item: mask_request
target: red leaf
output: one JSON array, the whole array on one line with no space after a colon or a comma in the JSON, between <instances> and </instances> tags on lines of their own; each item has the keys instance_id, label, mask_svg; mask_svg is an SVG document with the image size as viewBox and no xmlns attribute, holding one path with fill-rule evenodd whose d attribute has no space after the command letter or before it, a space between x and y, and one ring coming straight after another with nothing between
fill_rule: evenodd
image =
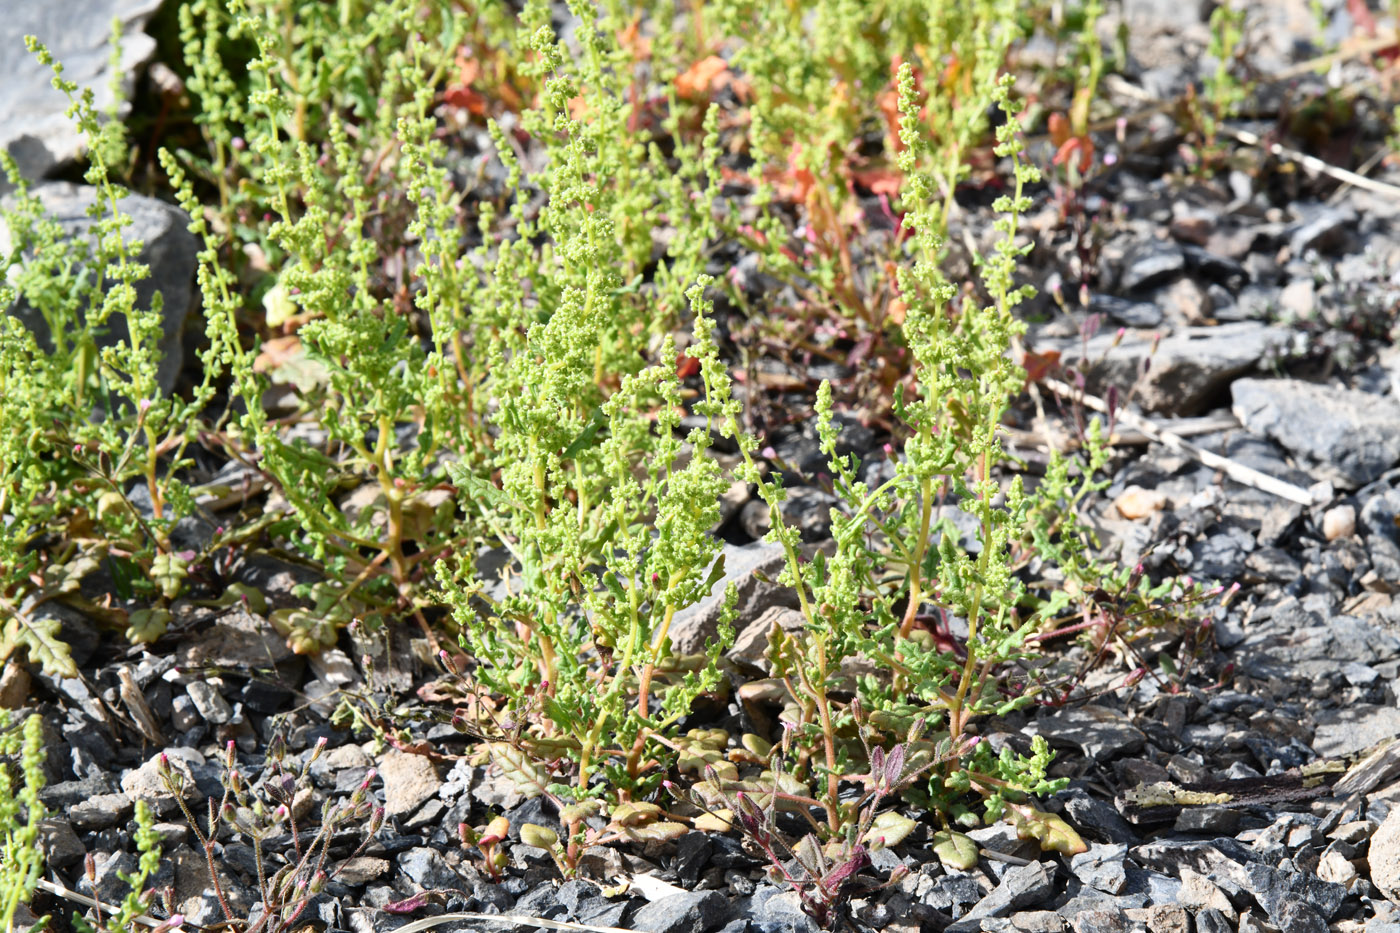
<instances>
[{"instance_id":1,"label":"red leaf","mask_svg":"<svg viewBox=\"0 0 1400 933\"><path fill-rule=\"evenodd\" d=\"M1370 11L1366 0L1347 0L1346 6L1349 13L1365 36L1373 39L1377 34L1377 25L1374 17Z\"/></svg>"},{"instance_id":2,"label":"red leaf","mask_svg":"<svg viewBox=\"0 0 1400 933\"><path fill-rule=\"evenodd\" d=\"M900 172L888 168L878 169L860 170L852 173L854 181L870 190L872 194L880 195L895 196L899 194L903 176Z\"/></svg>"},{"instance_id":3,"label":"red leaf","mask_svg":"<svg viewBox=\"0 0 1400 933\"><path fill-rule=\"evenodd\" d=\"M486 111L486 98L471 88L471 84L480 76L480 64L476 59L467 58L464 50L459 52L456 61L458 75L455 81L449 85L444 94L444 99L448 104L465 109L476 115L483 115Z\"/></svg>"},{"instance_id":4,"label":"red leaf","mask_svg":"<svg viewBox=\"0 0 1400 933\"><path fill-rule=\"evenodd\" d=\"M677 376L681 379L686 379L697 375L700 371L701 365L699 360L683 352L677 356L676 361Z\"/></svg>"},{"instance_id":5,"label":"red leaf","mask_svg":"<svg viewBox=\"0 0 1400 933\"><path fill-rule=\"evenodd\" d=\"M444 101L452 106L462 108L476 115L483 115L486 111L486 99L470 87L459 85L449 86L444 93Z\"/></svg>"}]
</instances>

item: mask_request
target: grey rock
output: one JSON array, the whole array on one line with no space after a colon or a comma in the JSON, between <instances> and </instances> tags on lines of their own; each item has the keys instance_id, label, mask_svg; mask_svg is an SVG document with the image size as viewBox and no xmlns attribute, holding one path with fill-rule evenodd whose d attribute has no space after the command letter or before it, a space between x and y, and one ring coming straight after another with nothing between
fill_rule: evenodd
<instances>
[{"instance_id":1,"label":"grey rock","mask_svg":"<svg viewBox=\"0 0 1400 933\"><path fill-rule=\"evenodd\" d=\"M1144 899L1141 906L1156 905L1174 905L1179 903L1183 884L1177 877L1158 871L1143 870L1130 863L1126 871L1128 882L1123 895L1138 895Z\"/></svg>"},{"instance_id":2,"label":"grey rock","mask_svg":"<svg viewBox=\"0 0 1400 933\"><path fill-rule=\"evenodd\" d=\"M710 834L702 832L692 832L678 839L675 859L671 867L683 882L692 886L698 882L701 872L706 866L714 847Z\"/></svg>"},{"instance_id":3,"label":"grey rock","mask_svg":"<svg viewBox=\"0 0 1400 933\"><path fill-rule=\"evenodd\" d=\"M801 902L795 891L774 892L772 888L756 892L750 900L752 907L750 913L750 929L770 933L816 933L819 927L802 911Z\"/></svg>"},{"instance_id":4,"label":"grey rock","mask_svg":"<svg viewBox=\"0 0 1400 933\"><path fill-rule=\"evenodd\" d=\"M1306 933L1316 930L1326 931L1327 920L1336 914L1346 896L1346 887L1328 882L1308 873L1280 871L1258 863L1247 866L1245 886L1273 923L1282 929Z\"/></svg>"},{"instance_id":5,"label":"grey rock","mask_svg":"<svg viewBox=\"0 0 1400 933\"><path fill-rule=\"evenodd\" d=\"M764 654L769 645L769 636L775 624L785 632L799 632L805 623L805 617L798 610L782 606L772 606L747 625L736 635L734 643L725 655L732 660L761 670L766 668Z\"/></svg>"},{"instance_id":6,"label":"grey rock","mask_svg":"<svg viewBox=\"0 0 1400 933\"><path fill-rule=\"evenodd\" d=\"M40 822L40 837L46 863L54 868L65 868L82 860L88 852L77 836L70 821L66 819L46 819Z\"/></svg>"},{"instance_id":7,"label":"grey rock","mask_svg":"<svg viewBox=\"0 0 1400 933\"><path fill-rule=\"evenodd\" d=\"M1161 284L1184 270L1186 263L1185 255L1181 247L1172 242L1153 239L1142 242L1129 248L1125 257L1125 265L1119 278L1119 287L1126 292L1133 292Z\"/></svg>"},{"instance_id":8,"label":"grey rock","mask_svg":"<svg viewBox=\"0 0 1400 933\"><path fill-rule=\"evenodd\" d=\"M1092 796L1081 787L1068 787L1053 798L1054 803L1063 807L1064 814L1075 828L1092 838L1105 840L1110 843L1136 844L1139 840L1139 835L1127 821L1108 804Z\"/></svg>"},{"instance_id":9,"label":"grey rock","mask_svg":"<svg viewBox=\"0 0 1400 933\"><path fill-rule=\"evenodd\" d=\"M778 428L771 439L771 445L782 465L804 476L814 476L830 472L828 458L821 452L816 418L812 417L803 422ZM848 415L837 413L832 420L840 429L836 449L839 457L851 454L864 455L874 443L874 431Z\"/></svg>"},{"instance_id":10,"label":"grey rock","mask_svg":"<svg viewBox=\"0 0 1400 933\"><path fill-rule=\"evenodd\" d=\"M47 807L64 810L94 796L113 793L114 789L105 774L47 785L40 790L40 799Z\"/></svg>"},{"instance_id":11,"label":"grey rock","mask_svg":"<svg viewBox=\"0 0 1400 933\"><path fill-rule=\"evenodd\" d=\"M189 698L200 715L206 721L215 725L228 723L233 717L233 710L215 687L207 681L194 680L185 687Z\"/></svg>"},{"instance_id":12,"label":"grey rock","mask_svg":"<svg viewBox=\"0 0 1400 933\"><path fill-rule=\"evenodd\" d=\"M109 828L129 818L133 805L132 799L124 793L96 795L66 808L65 814L75 827L84 831L99 830Z\"/></svg>"},{"instance_id":13,"label":"grey rock","mask_svg":"<svg viewBox=\"0 0 1400 933\"><path fill-rule=\"evenodd\" d=\"M259 678L247 680L239 689L238 698L247 709L253 712L269 715L276 712L295 697L294 691L287 686Z\"/></svg>"},{"instance_id":14,"label":"grey rock","mask_svg":"<svg viewBox=\"0 0 1400 933\"><path fill-rule=\"evenodd\" d=\"M1163 319L1163 310L1151 301L1137 301L1101 294L1094 294L1090 299L1088 310L1092 313L1103 314L1114 323L1125 327L1142 328L1156 327Z\"/></svg>"},{"instance_id":15,"label":"grey rock","mask_svg":"<svg viewBox=\"0 0 1400 933\"><path fill-rule=\"evenodd\" d=\"M966 874L945 874L936 878L930 888L923 896L923 904L941 911L950 912L955 916L960 916L964 909L979 902L986 893L973 876Z\"/></svg>"},{"instance_id":16,"label":"grey rock","mask_svg":"<svg viewBox=\"0 0 1400 933\"><path fill-rule=\"evenodd\" d=\"M1358 704L1343 709L1318 711L1315 715L1317 723L1312 746L1319 754L1327 757L1348 755L1371 747L1384 740L1400 735L1400 708Z\"/></svg>"},{"instance_id":17,"label":"grey rock","mask_svg":"<svg viewBox=\"0 0 1400 933\"><path fill-rule=\"evenodd\" d=\"M158 346L161 356L157 373L158 386L166 395L172 390L183 363L182 333L186 318L197 305L194 283L199 243L187 229L190 219L179 207L151 198L134 194L117 201L117 209L132 221L121 233L126 243L141 241L143 245L133 261L149 266L150 276L134 284L137 309L151 309L155 294L161 295L161 335ZM44 185L34 191L46 211L57 221L70 241L89 243L94 220L86 211L98 200L97 189L61 182ZM10 310L34 335L42 348L52 347L48 327L40 311L23 299ZM99 348L129 342L125 316L115 316L107 323L107 333L98 338ZM8 248L9 233L0 224L0 253ZM79 247L74 256L81 262L84 256Z\"/></svg>"},{"instance_id":18,"label":"grey rock","mask_svg":"<svg viewBox=\"0 0 1400 933\"><path fill-rule=\"evenodd\" d=\"M1289 582L1298 578L1302 572L1302 566L1282 548L1269 546L1252 551L1245 559L1244 565L1246 569L1265 581L1274 583Z\"/></svg>"},{"instance_id":19,"label":"grey rock","mask_svg":"<svg viewBox=\"0 0 1400 933\"><path fill-rule=\"evenodd\" d=\"M380 761L379 774L384 784L384 797L386 814L392 817L410 814L426 801L436 796L441 783L434 762L426 756L391 750Z\"/></svg>"},{"instance_id":20,"label":"grey rock","mask_svg":"<svg viewBox=\"0 0 1400 933\"><path fill-rule=\"evenodd\" d=\"M180 905L182 914L189 923L201 926L209 926L224 920L225 916L216 894L206 893L187 899Z\"/></svg>"},{"instance_id":21,"label":"grey rock","mask_svg":"<svg viewBox=\"0 0 1400 933\"><path fill-rule=\"evenodd\" d=\"M1191 272L1214 283L1237 288L1248 278L1248 274L1243 266L1233 258L1209 250L1200 246L1190 244L1181 246L1187 269Z\"/></svg>"},{"instance_id":22,"label":"grey rock","mask_svg":"<svg viewBox=\"0 0 1400 933\"><path fill-rule=\"evenodd\" d=\"M1371 881L1382 894L1391 900L1400 900L1400 806L1393 806L1371 838L1367 857Z\"/></svg>"},{"instance_id":23,"label":"grey rock","mask_svg":"<svg viewBox=\"0 0 1400 933\"><path fill-rule=\"evenodd\" d=\"M1054 888L1054 868L1044 862L1034 862L1029 864L1015 866L1006 872L999 884L968 913L946 929L950 933L968 933L980 929L980 923L984 918L1005 916L1011 912L1040 904L1052 895Z\"/></svg>"},{"instance_id":24,"label":"grey rock","mask_svg":"<svg viewBox=\"0 0 1400 933\"><path fill-rule=\"evenodd\" d=\"M1144 734L1129 722L1125 715L1108 707L1093 705L1073 708L1067 707L1043 714L1025 728L1029 735L1042 735L1053 745L1076 748L1099 761L1104 761L1140 750L1145 742Z\"/></svg>"},{"instance_id":25,"label":"grey rock","mask_svg":"<svg viewBox=\"0 0 1400 933\"><path fill-rule=\"evenodd\" d=\"M709 595L695 605L679 611L674 615L670 632L673 648L678 653L697 653L704 650L706 642L716 635L726 587L731 583L737 586L739 597L736 627L740 630L771 606L779 605L796 608L796 595L790 588L759 580L755 575L760 573L771 579L776 578L784 566L785 556L782 546L761 542L742 546L726 545L721 555L725 570L723 578L716 583Z\"/></svg>"},{"instance_id":26,"label":"grey rock","mask_svg":"<svg viewBox=\"0 0 1400 933\"><path fill-rule=\"evenodd\" d=\"M1162 339L1153 353L1153 337L1129 335L1114 347L1114 333L1102 333L1087 341L1087 353L1078 338L1042 339L1037 349L1058 349L1068 362L1081 358L1089 370L1087 388L1101 396L1108 386L1117 386L1122 392L1137 382L1147 359L1151 361L1136 398L1146 410L1179 414L1194 414L1213 401L1232 379L1255 368L1264 359L1285 349L1291 338L1291 330L1251 321L1213 326L1187 328Z\"/></svg>"},{"instance_id":27,"label":"grey rock","mask_svg":"<svg viewBox=\"0 0 1400 933\"><path fill-rule=\"evenodd\" d=\"M1250 890L1249 868L1257 857L1256 853L1228 836L1209 840L1160 839L1131 848L1129 854L1134 862L1154 871L1179 874L1183 866L1208 878L1228 895L1234 897Z\"/></svg>"},{"instance_id":28,"label":"grey rock","mask_svg":"<svg viewBox=\"0 0 1400 933\"><path fill-rule=\"evenodd\" d=\"M517 900L513 911L531 917L538 917L551 920L562 919L568 912L566 907L558 901L557 892L551 884L543 884L528 891Z\"/></svg>"},{"instance_id":29,"label":"grey rock","mask_svg":"<svg viewBox=\"0 0 1400 933\"><path fill-rule=\"evenodd\" d=\"M172 812L178 807L162 773L162 758L179 780L182 794L187 803L199 799L201 791L195 771L196 767L202 768L205 763L203 756L193 749L172 747L150 757L144 764L124 774L121 779L121 787L124 794L133 800L142 799L147 801L158 814Z\"/></svg>"},{"instance_id":30,"label":"grey rock","mask_svg":"<svg viewBox=\"0 0 1400 933\"><path fill-rule=\"evenodd\" d=\"M447 889L462 890L468 889L463 878L449 866L441 853L432 848L421 847L409 849L399 854L396 861L400 872L414 884L420 888L427 890Z\"/></svg>"},{"instance_id":31,"label":"grey rock","mask_svg":"<svg viewBox=\"0 0 1400 933\"><path fill-rule=\"evenodd\" d=\"M1071 929L1076 933L1127 933L1130 929L1123 911L1111 906L1101 906L1072 912L1068 918Z\"/></svg>"},{"instance_id":32,"label":"grey rock","mask_svg":"<svg viewBox=\"0 0 1400 933\"><path fill-rule=\"evenodd\" d=\"M1254 535L1238 527L1228 526L1204 539L1192 542L1190 547L1192 558L1191 568L1194 574L1208 579L1229 580L1238 576L1246 565L1247 557L1255 549Z\"/></svg>"},{"instance_id":33,"label":"grey rock","mask_svg":"<svg viewBox=\"0 0 1400 933\"><path fill-rule=\"evenodd\" d=\"M159 0L55 0L43 3L13 2L4 4L0 28L0 143L15 159L24 178L34 182L57 167L75 160L84 149L84 137L65 114L66 100L51 84L53 72L24 50L23 37L35 34L64 67L64 77L92 90L96 107L103 111L113 103L110 68L112 22L120 19L124 98L129 100L134 69L155 52L155 40L143 32L145 23L160 5ZM10 190L8 181L0 177L0 194ZM128 103L118 108L119 119L129 111Z\"/></svg>"},{"instance_id":34,"label":"grey rock","mask_svg":"<svg viewBox=\"0 0 1400 933\"><path fill-rule=\"evenodd\" d=\"M90 879L84 871L79 878L76 886L79 893L95 898L108 904L118 903L130 890L130 885L121 877L135 872L138 866L136 856L128 851L116 853L95 853L94 860L96 866L94 876Z\"/></svg>"},{"instance_id":35,"label":"grey rock","mask_svg":"<svg viewBox=\"0 0 1400 933\"><path fill-rule=\"evenodd\" d=\"M193 668L208 666L231 668L238 670L274 666L291 658L291 650L264 617L250 612L240 604L236 604L210 624L183 642L177 650L176 659L179 666Z\"/></svg>"},{"instance_id":36,"label":"grey rock","mask_svg":"<svg viewBox=\"0 0 1400 933\"><path fill-rule=\"evenodd\" d=\"M707 933L722 925L729 908L728 900L716 891L690 892L686 891L655 900L642 907L632 918L632 928L647 933Z\"/></svg>"},{"instance_id":37,"label":"grey rock","mask_svg":"<svg viewBox=\"0 0 1400 933\"><path fill-rule=\"evenodd\" d=\"M1308 460L1313 475L1350 489L1369 483L1400 460L1400 401L1342 388L1316 385L1295 380L1240 379L1231 385L1234 412L1248 431L1273 439L1294 455Z\"/></svg>"},{"instance_id":38,"label":"grey rock","mask_svg":"<svg viewBox=\"0 0 1400 933\"><path fill-rule=\"evenodd\" d=\"M1213 908L1206 908L1196 913L1194 918L1197 933L1235 933L1236 927L1221 910Z\"/></svg>"},{"instance_id":39,"label":"grey rock","mask_svg":"<svg viewBox=\"0 0 1400 933\"><path fill-rule=\"evenodd\" d=\"M794 487L786 490L786 497L779 507L785 525L797 528L803 541L809 543L815 543L831 538L831 510L840 503L834 495L822 489L811 487ZM746 503L740 513L740 525L748 536L756 540L763 538L771 528L771 513L768 504L757 498Z\"/></svg>"},{"instance_id":40,"label":"grey rock","mask_svg":"<svg viewBox=\"0 0 1400 933\"><path fill-rule=\"evenodd\" d=\"M1233 835L1239 828L1241 815L1239 811L1224 807L1206 806L1208 807L1189 807L1183 808L1174 825L1175 831L1187 833Z\"/></svg>"},{"instance_id":41,"label":"grey rock","mask_svg":"<svg viewBox=\"0 0 1400 933\"><path fill-rule=\"evenodd\" d=\"M597 885L587 881L574 879L563 883L556 892L557 899L566 909L570 915L579 918L581 908L587 907L591 902L600 897L601 892Z\"/></svg>"},{"instance_id":42,"label":"grey rock","mask_svg":"<svg viewBox=\"0 0 1400 933\"><path fill-rule=\"evenodd\" d=\"M1071 870L1077 878L1087 886L1109 894L1120 894L1128 884L1125 869L1127 844L1094 844L1088 851L1072 856L1070 862Z\"/></svg>"},{"instance_id":43,"label":"grey rock","mask_svg":"<svg viewBox=\"0 0 1400 933\"><path fill-rule=\"evenodd\" d=\"M1306 204L1293 207L1299 219L1286 230L1290 249L1294 257L1302 257L1309 249L1324 253L1333 251L1344 243L1357 218L1356 211L1347 205L1335 206L1323 204Z\"/></svg>"}]
</instances>

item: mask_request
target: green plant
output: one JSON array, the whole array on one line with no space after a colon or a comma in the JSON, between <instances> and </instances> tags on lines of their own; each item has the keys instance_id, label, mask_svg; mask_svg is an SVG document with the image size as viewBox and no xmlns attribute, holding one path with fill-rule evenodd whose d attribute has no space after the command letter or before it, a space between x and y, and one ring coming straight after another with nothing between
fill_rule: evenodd
<instances>
[{"instance_id":1,"label":"green plant","mask_svg":"<svg viewBox=\"0 0 1400 933\"><path fill-rule=\"evenodd\" d=\"M0 928L9 933L15 929L15 915L20 906L28 904L43 881L44 857L40 838L41 824L49 814L39 795L46 782L43 768L46 755L43 740L41 716L31 715L20 725L13 724L8 710L0 710L0 756L18 756L19 774L15 774L8 765L0 761ZM137 871L117 875L130 888L120 903L110 908L98 900L87 901L95 908L95 926L75 913L71 919L72 928L83 933L133 933L137 919L149 921L145 914L154 896L145 885L160 867L160 837L154 829L155 819L146 802L138 800L135 809L135 840L139 854ZM90 853L84 865L89 882L95 882L96 866ZM47 928L51 918L46 915L28 929L35 932ZM183 919L176 915L157 927L162 930L178 926Z\"/></svg>"},{"instance_id":2,"label":"green plant","mask_svg":"<svg viewBox=\"0 0 1400 933\"><path fill-rule=\"evenodd\" d=\"M45 783L43 767L45 756L41 717L32 714L20 725L12 723L9 711L0 709L0 756L11 757L18 756L19 774L15 773L9 762L0 761L0 928L9 933L15 929L15 915L18 908L29 903L43 874L44 863L40 838L40 825L47 814L39 794Z\"/></svg>"},{"instance_id":3,"label":"green plant","mask_svg":"<svg viewBox=\"0 0 1400 933\"><path fill-rule=\"evenodd\" d=\"M1001 455L996 432L1009 398L1019 390L1022 376L1006 352L1017 325L1010 310L1029 292L1012 281L1023 247L1016 242L1018 215L1028 205L1021 188L1038 174L1023 164L1007 78L993 92L1008 120L998 131L999 153L1011 160L1014 188L999 202L1001 239L982 273L991 302L984 308L967 299L956 314L949 305L955 294L939 272L935 185L915 171L919 146L918 105L912 68L900 71L901 163L909 180L904 202L914 233L912 268L899 268L899 291L910 307L903 328L914 358L917 396L896 401L896 413L910 431L895 477L873 491L855 479L854 463L837 455L830 389L824 385L818 397L819 430L843 512L833 515L836 552L805 564L798 555L796 531L782 526L780 482L762 477L752 459L756 439L738 440L745 461L740 476L756 484L774 525L769 537L783 545L789 559L782 580L796 588L806 624L798 634L773 633L768 656L789 697L798 731L793 743L797 778L818 782L828 839L842 836L857 814L840 795L841 778L851 770L850 710L836 704L845 659L859 655L874 659L889 675L859 677L855 687L875 726L899 733L920 715L957 749L973 716L1010 711L1030 699L998 696L993 671L1020 656L1037 620L1018 617L1024 587L1012 574L1009 552L1036 497L1027 498L1016 479L1004 489L992 472ZM993 758L978 745L965 757L939 765L932 788L939 810L956 817L965 812L960 797L971 789L984 795L990 817L1001 815L1007 799L1044 789L1043 764ZM968 621L963 657L942 649L915 626L922 604L932 600ZM946 527L935 550L934 504L952 492L979 521L979 551L966 554ZM733 418L722 429L738 436Z\"/></svg>"},{"instance_id":4,"label":"green plant","mask_svg":"<svg viewBox=\"0 0 1400 933\"><path fill-rule=\"evenodd\" d=\"M938 763L961 757L946 740L937 748L922 740L923 720L914 721L906 741L893 746L887 754L882 746L868 744L873 735L862 717L858 701L851 704L869 771L845 776L862 787L852 801L858 815L839 838L824 840L823 829L812 816L824 803L804 793L804 784L781 770L796 728L785 727L782 745L769 747L763 759L768 769L757 782L725 778L713 765L705 767L705 780L689 789L689 801L725 824L736 824L770 861L769 875L797 891L805 912L825 928L838 918L853 883L870 862L870 851L902 842L917 825L912 819L881 808L886 798L897 796ZM792 844L779 826L780 813L795 813L806 819L812 830ZM766 741L750 736L745 744L761 752ZM896 883L904 872L897 869L884 884Z\"/></svg>"},{"instance_id":5,"label":"green plant","mask_svg":"<svg viewBox=\"0 0 1400 933\"><path fill-rule=\"evenodd\" d=\"M162 633L170 616L166 606L179 593L194 554L176 549L168 533L178 519L193 510L193 499L179 477L201 413L215 393L220 359L228 350L229 331L211 327L204 379L187 400L162 395L157 385L162 312L159 294L147 308L137 307L135 285L150 272L134 260L142 246L122 232L130 222L120 203L126 192L113 177L127 158L121 123L100 118L91 91L80 92L41 43L27 36L28 50L54 71L53 86L69 99L68 113L89 142L89 165L84 178L96 191L89 237L73 241L45 211L7 155L3 167L19 193L14 207L4 213L12 247L4 260L10 283L0 288L0 304L24 300L44 322L48 334L45 347L10 314L0 320L0 433L5 452L0 470L0 512L7 517L0 530L0 658L25 645L31 658L55 673L72 674L72 663L52 620L40 621L32 612L50 599L78 600L79 580L105 559L121 596L155 596L151 603L133 612L84 603L91 614L125 630L132 641L151 641ZM100 348L98 342L117 317L124 319L128 339ZM135 505L132 483L143 486L145 508ZM53 532L60 534L56 545L42 546Z\"/></svg>"},{"instance_id":6,"label":"green plant","mask_svg":"<svg viewBox=\"0 0 1400 933\"><path fill-rule=\"evenodd\" d=\"M155 817L145 800L137 800L135 807L134 820L137 826L134 836L139 855L137 871L127 873L118 873L118 877L129 886L128 892L114 909L106 908L98 898L95 903L95 924L91 924L75 913L71 919L73 928L81 933L133 933L137 930L151 929L153 933L178 929L183 922L181 915L175 915L151 928L146 913L154 898L154 891L146 890L146 884L159 869L161 856L160 835L155 828ZM89 853L84 864L89 883L95 883L96 873L94 857Z\"/></svg>"},{"instance_id":7,"label":"green plant","mask_svg":"<svg viewBox=\"0 0 1400 933\"><path fill-rule=\"evenodd\" d=\"M566 785L550 787L550 774L537 769L525 786L582 802L606 793L612 807L645 795L665 775L654 756L670 757L668 736L696 697L718 685L716 662L725 634L701 658L675 658L667 634L674 614L707 594L722 571L718 542L707 533L718 517L717 498L724 487L717 464L705 454L711 438L702 428L689 433L689 462L680 462L681 444L673 433L683 415L670 338L662 342L661 364L624 377L617 391L602 404L596 428L570 399L592 384L589 332L574 306L559 309L548 324L532 332L531 352L511 358L505 366L545 372L505 408L497 447L518 459L502 468L500 489L462 469L453 470L467 500L486 513L519 565L521 592L496 602L482 618L473 602L481 588L446 579L466 647L475 661L472 679L506 700L510 730L486 720L473 725L496 738L499 750L525 747L525 758L568 760L574 765ZM727 377L707 390L711 407L726 405ZM700 353L702 373L710 356L703 331L690 353ZM583 812L571 821L570 835L581 831ZM599 769L608 776L602 785L592 782ZM690 293L698 303L704 279ZM511 769L518 775L527 767L522 759Z\"/></svg>"},{"instance_id":8,"label":"green plant","mask_svg":"<svg viewBox=\"0 0 1400 933\"><path fill-rule=\"evenodd\" d=\"M1199 172L1213 171L1223 160L1225 153L1219 139L1221 123L1239 114L1252 92L1252 82L1240 77L1248 50L1245 33L1247 9L1230 2L1223 2L1215 8L1210 19L1211 38L1207 51L1215 61L1215 67L1204 79L1204 100L1194 87L1189 89L1180 107L1183 123L1194 138L1195 150L1193 156L1194 168Z\"/></svg>"},{"instance_id":9,"label":"green plant","mask_svg":"<svg viewBox=\"0 0 1400 933\"><path fill-rule=\"evenodd\" d=\"M247 933L277 932L298 928L295 922L345 863L331 864L330 854L333 837L339 831L358 825L363 827L362 840L349 858L357 857L382 825L385 809L372 805L368 789L376 775L372 768L346 802L326 801L309 842L303 842L302 831L313 806L309 768L326 747L322 737L298 767L287 766L285 745L278 736L273 742L261 777L251 781L237 768L234 743L228 742L223 763L223 793L219 801L209 798L203 824L186 803L187 777L161 753L159 774L163 783L178 804L205 856L208 875L227 922L244 922ZM256 889L263 911L255 918L236 917L225 892L215 860L215 851L219 836L229 832L251 842L257 870ZM269 851L269 841L280 838L286 832L290 851Z\"/></svg>"},{"instance_id":10,"label":"green plant","mask_svg":"<svg viewBox=\"0 0 1400 933\"><path fill-rule=\"evenodd\" d=\"M498 816L490 820L485 828L474 828L466 823L458 823L458 836L463 846L475 846L482 856L484 869L492 880L500 880L503 868L509 863L502 844L508 837L510 826L509 820L503 816Z\"/></svg>"}]
</instances>

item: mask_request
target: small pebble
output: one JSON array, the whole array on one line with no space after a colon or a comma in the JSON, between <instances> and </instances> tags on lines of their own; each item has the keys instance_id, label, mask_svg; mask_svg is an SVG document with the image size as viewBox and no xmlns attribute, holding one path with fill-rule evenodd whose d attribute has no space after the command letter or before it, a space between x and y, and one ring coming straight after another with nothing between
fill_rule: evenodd
<instances>
[{"instance_id":1,"label":"small pebble","mask_svg":"<svg viewBox=\"0 0 1400 933\"><path fill-rule=\"evenodd\" d=\"M1355 533L1356 523L1356 511L1353 505L1340 505L1327 510L1322 519L1322 530L1325 538L1330 541L1351 537Z\"/></svg>"},{"instance_id":2,"label":"small pebble","mask_svg":"<svg viewBox=\"0 0 1400 933\"><path fill-rule=\"evenodd\" d=\"M1124 518L1134 520L1145 518L1162 509L1166 503L1166 498L1163 493L1153 490L1147 490L1137 486L1130 486L1114 500L1115 507Z\"/></svg>"}]
</instances>

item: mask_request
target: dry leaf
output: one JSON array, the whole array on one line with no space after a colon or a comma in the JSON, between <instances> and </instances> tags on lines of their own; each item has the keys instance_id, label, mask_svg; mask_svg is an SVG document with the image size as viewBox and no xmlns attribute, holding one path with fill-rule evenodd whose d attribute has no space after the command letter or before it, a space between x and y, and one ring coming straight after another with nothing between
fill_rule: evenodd
<instances>
[{"instance_id":1,"label":"dry leaf","mask_svg":"<svg viewBox=\"0 0 1400 933\"><path fill-rule=\"evenodd\" d=\"M694 98L707 96L716 79L728 69L728 63L719 56L711 55L695 63L675 79L676 92L682 97Z\"/></svg>"}]
</instances>

